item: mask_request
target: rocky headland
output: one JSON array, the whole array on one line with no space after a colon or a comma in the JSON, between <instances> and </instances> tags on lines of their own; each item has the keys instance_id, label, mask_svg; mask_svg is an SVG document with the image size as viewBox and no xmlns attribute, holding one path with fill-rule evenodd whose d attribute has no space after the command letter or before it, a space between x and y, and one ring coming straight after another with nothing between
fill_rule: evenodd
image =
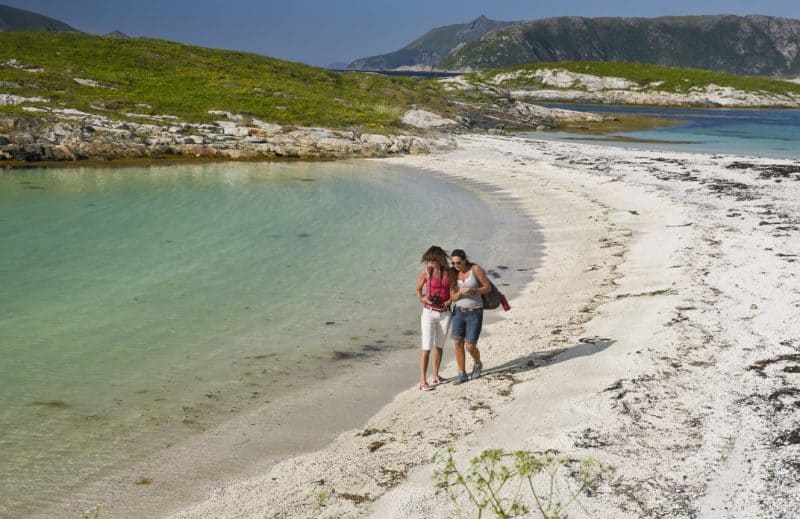
<instances>
[{"instance_id":1,"label":"rocky headland","mask_svg":"<svg viewBox=\"0 0 800 519\"><path fill-rule=\"evenodd\" d=\"M456 88L465 89L494 87L506 89L512 99L527 102L558 102L596 104L639 105L685 107L800 108L800 94L789 90L779 93L775 92L744 90L710 83L703 86L691 86L682 93L660 89L664 81L654 81L644 84L621 77L605 76L575 72L559 68L542 68L535 70L520 69L509 72L501 72L489 77L487 81L465 80L465 76L444 80Z\"/></svg>"},{"instance_id":2,"label":"rocky headland","mask_svg":"<svg viewBox=\"0 0 800 519\"><path fill-rule=\"evenodd\" d=\"M280 159L332 159L382 157L446 150L454 146L449 134L469 132L501 133L515 129L553 129L566 122L601 122L605 117L573 111L546 108L514 99L503 89L489 87L482 90L491 97L488 102L463 103L452 118L422 109L411 109L401 115L401 127L394 133L368 133L357 128L341 129L280 125L222 110L208 112L219 119L205 123L189 122L173 115L152 115L127 112L108 116L69 108L51 108L45 98L0 94L0 106L15 106L37 117L7 116L0 118L0 164L15 166L45 162L101 161L135 159L166 159L173 158L239 160Z\"/></svg>"},{"instance_id":3,"label":"rocky headland","mask_svg":"<svg viewBox=\"0 0 800 519\"><path fill-rule=\"evenodd\" d=\"M590 129L616 117L540 106L535 102L562 102L705 107L739 107L800 108L800 88L792 82L629 63L530 64L519 68L461 75L438 80L401 78L355 72L337 73L262 56L185 46L156 40L108 38L68 33L5 33L0 51L0 166L120 160L190 159L194 160L335 159L412 155L451 149L456 133L505 133L579 126ZM103 63L124 56L116 70L108 71ZM55 55L49 50L55 46L63 50ZM219 80L219 70L225 70L225 81Z\"/></svg>"},{"instance_id":4,"label":"rocky headland","mask_svg":"<svg viewBox=\"0 0 800 519\"><path fill-rule=\"evenodd\" d=\"M158 121L147 115L151 122L135 122L115 119L72 109L55 109L47 112L53 117L46 121L34 121L24 118L7 117L0 120L0 160L12 163L34 163L44 161L64 161L183 158L240 160L271 159L334 159L356 157L381 157L397 154L416 154L449 147L447 139L408 135L386 135L362 133L356 130L339 130L309 127L290 128L251 119L246 121L240 116L232 114L210 123L190 123L171 116L161 116Z\"/></svg>"},{"instance_id":5,"label":"rocky headland","mask_svg":"<svg viewBox=\"0 0 800 519\"><path fill-rule=\"evenodd\" d=\"M743 107L800 108L800 95L749 92L715 85L692 89L686 93L660 92L656 84L645 89L626 79L546 69L530 73L520 71L497 75L489 81L478 81L461 76L439 80L446 92L482 100L461 102L454 113L445 115L421 108L408 109L400 118L400 125L394 133L371 133L355 128L344 129L281 125L222 110L210 110L209 114L219 119L201 123L185 121L176 116L126 113L103 115L75 109L49 107L48 99L0 93L0 106L14 106L35 117L8 115L0 118L0 165L13 166L46 162L102 161L136 159L167 159L174 158L224 160L300 159L322 160L423 154L453 148L452 134L471 133L503 134L510 131L555 129L568 124L598 124L614 117L540 106L534 102L561 102L692 107ZM538 85L534 87L505 86L509 82L517 81L526 73Z\"/></svg>"}]
</instances>

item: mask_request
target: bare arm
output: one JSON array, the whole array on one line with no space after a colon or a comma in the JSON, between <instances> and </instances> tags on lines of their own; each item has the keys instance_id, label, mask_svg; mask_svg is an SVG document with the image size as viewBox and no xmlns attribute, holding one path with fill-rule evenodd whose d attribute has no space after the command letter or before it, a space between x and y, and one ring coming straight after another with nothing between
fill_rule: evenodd
<instances>
[{"instance_id":1,"label":"bare arm","mask_svg":"<svg viewBox=\"0 0 800 519\"><path fill-rule=\"evenodd\" d=\"M450 297L450 302L454 302L459 300L461 295L460 289L457 288L456 290L451 290Z\"/></svg>"},{"instance_id":2,"label":"bare arm","mask_svg":"<svg viewBox=\"0 0 800 519\"><path fill-rule=\"evenodd\" d=\"M427 273L423 270L420 274L416 286L416 295L419 301L424 304L431 305L431 303L427 296L428 295L423 296L422 291L423 288L427 282Z\"/></svg>"},{"instance_id":3,"label":"bare arm","mask_svg":"<svg viewBox=\"0 0 800 519\"><path fill-rule=\"evenodd\" d=\"M473 293L483 295L488 294L491 290L491 286L486 273L481 266L476 264L474 267L474 271L481 285L481 287L473 291Z\"/></svg>"},{"instance_id":4,"label":"bare arm","mask_svg":"<svg viewBox=\"0 0 800 519\"><path fill-rule=\"evenodd\" d=\"M450 288L450 301L453 302L458 300L460 296L460 289L458 283L458 273L455 268L451 268L449 272L449 277L451 281Z\"/></svg>"}]
</instances>

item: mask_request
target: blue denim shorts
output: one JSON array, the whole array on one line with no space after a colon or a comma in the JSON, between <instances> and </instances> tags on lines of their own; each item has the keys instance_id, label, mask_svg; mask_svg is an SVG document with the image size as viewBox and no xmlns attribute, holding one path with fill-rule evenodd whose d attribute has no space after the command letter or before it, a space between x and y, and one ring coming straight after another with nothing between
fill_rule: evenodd
<instances>
[{"instance_id":1,"label":"blue denim shorts","mask_svg":"<svg viewBox=\"0 0 800 519\"><path fill-rule=\"evenodd\" d=\"M455 306L451 322L451 337L455 340L462 340L470 344L477 344L482 327L483 309L466 312Z\"/></svg>"}]
</instances>

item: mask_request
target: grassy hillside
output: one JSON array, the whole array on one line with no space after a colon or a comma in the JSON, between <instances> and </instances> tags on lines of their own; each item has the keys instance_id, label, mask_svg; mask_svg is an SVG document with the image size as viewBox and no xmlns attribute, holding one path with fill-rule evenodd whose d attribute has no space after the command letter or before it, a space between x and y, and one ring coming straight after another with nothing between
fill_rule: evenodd
<instances>
[{"instance_id":1,"label":"grassy hillside","mask_svg":"<svg viewBox=\"0 0 800 519\"><path fill-rule=\"evenodd\" d=\"M361 73L335 73L322 69L248 53L210 49L151 39L124 39L72 33L8 32L0 35L0 92L28 97L42 97L51 101L41 106L74 108L98 114L117 115L125 112L154 115L173 115L190 122L210 121L220 117L208 114L208 110L226 110L285 125L308 125L332 127L359 127L382 128L397 125L401 114L413 104L435 107L444 104L442 90L436 82ZM43 69L35 72L8 65L11 58L30 69ZM81 85L75 78L99 82L103 87ZM19 108L0 106L0 112L19 112Z\"/></svg>"},{"instance_id":2,"label":"grassy hillside","mask_svg":"<svg viewBox=\"0 0 800 519\"><path fill-rule=\"evenodd\" d=\"M544 62L472 74L466 76L473 81L489 82L499 75L519 71L532 73L540 69L561 69L577 73L624 78L634 82L644 87L644 91L651 90L679 93L685 93L694 87L703 88L707 85L712 84L753 92L766 92L778 94L789 93L800 94L800 84L760 77L740 76L728 73L686 68L678 68L636 63L618 62L593 62ZM518 77L501 82L499 86L506 88L539 86L522 72Z\"/></svg>"}]
</instances>

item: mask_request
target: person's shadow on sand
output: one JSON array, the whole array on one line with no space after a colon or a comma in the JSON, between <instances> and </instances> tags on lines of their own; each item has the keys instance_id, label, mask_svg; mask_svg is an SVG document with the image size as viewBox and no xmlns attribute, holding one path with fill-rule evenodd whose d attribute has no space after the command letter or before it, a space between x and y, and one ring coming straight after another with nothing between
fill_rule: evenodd
<instances>
[{"instance_id":1,"label":"person's shadow on sand","mask_svg":"<svg viewBox=\"0 0 800 519\"><path fill-rule=\"evenodd\" d=\"M525 372L540 367L567 361L580 357L592 355L601 352L617 342L613 339L594 337L580 338L578 344L566 347L534 352L497 366L484 368L483 375L498 374L512 374Z\"/></svg>"}]
</instances>

